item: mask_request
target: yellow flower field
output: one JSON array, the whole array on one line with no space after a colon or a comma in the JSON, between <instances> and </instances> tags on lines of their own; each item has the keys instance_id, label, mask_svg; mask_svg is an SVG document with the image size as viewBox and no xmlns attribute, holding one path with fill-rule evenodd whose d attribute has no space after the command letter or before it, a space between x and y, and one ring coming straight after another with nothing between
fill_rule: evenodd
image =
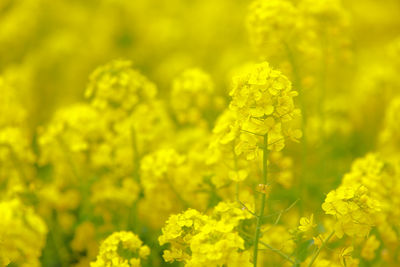
<instances>
[{"instance_id":1,"label":"yellow flower field","mask_svg":"<svg viewBox=\"0 0 400 267\"><path fill-rule=\"evenodd\" d=\"M395 0L85 0L0 0L0 267L128 267L148 266L227 267L276 266L309 267L400 266L400 2Z\"/></svg>"}]
</instances>

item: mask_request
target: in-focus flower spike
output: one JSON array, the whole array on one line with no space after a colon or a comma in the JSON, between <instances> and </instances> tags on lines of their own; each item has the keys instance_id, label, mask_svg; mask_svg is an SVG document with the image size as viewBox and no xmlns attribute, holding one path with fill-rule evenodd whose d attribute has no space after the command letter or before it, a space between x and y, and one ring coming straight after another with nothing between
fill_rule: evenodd
<instances>
[{"instance_id":1,"label":"in-focus flower spike","mask_svg":"<svg viewBox=\"0 0 400 267\"><path fill-rule=\"evenodd\" d=\"M292 90L292 86L289 80L281 72L271 68L267 62L254 65L253 69L234 78L233 88L230 94L232 98L230 105L230 109L235 112L241 129L239 141L235 148L237 155L244 153L247 155L247 159L254 159L259 154L259 148L260 138L268 133L268 149L276 151L283 149L287 138L295 140L301 138L301 131L294 126L295 118L300 117L300 110L295 107L293 98L297 96L297 92Z\"/></svg>"}]
</instances>

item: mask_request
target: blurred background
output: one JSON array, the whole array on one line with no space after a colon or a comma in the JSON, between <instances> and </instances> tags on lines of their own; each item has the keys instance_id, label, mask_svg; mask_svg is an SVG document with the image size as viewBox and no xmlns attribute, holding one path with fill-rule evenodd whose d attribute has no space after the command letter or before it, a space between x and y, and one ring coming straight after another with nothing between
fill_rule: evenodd
<instances>
[{"instance_id":1,"label":"blurred background","mask_svg":"<svg viewBox=\"0 0 400 267\"><path fill-rule=\"evenodd\" d=\"M56 107L68 104L82 98L90 74L97 66L117 58L125 58L133 61L136 67L157 84L161 93L170 89L172 78L188 67L201 67L211 75L220 90L225 90L230 80L230 72L234 67L256 58L249 44L245 21L250 0L168 0L137 0L133 1L121 0L0 0L0 73L17 89L29 111L30 122L33 126L46 122ZM400 2L396 0L375 1L371 0L351 0L344 3L352 14L354 44L357 48L357 60L370 62L375 56L378 60L382 52L382 46L400 34Z\"/></svg>"},{"instance_id":2,"label":"blurred background","mask_svg":"<svg viewBox=\"0 0 400 267\"><path fill-rule=\"evenodd\" d=\"M75 266L86 266L97 252L98 240L94 227L101 224L94 220L87 224L80 223L87 220L87 211L99 206L84 200L89 191L102 193L107 183L91 188L92 183L111 180L107 175L92 173L86 162L86 151L74 155L90 181L72 181L69 154L47 140L45 134L38 129L47 127L50 136L59 134L72 143L94 132L122 151L119 158L113 154L110 170L137 171L138 163L131 160L131 147L127 146L132 138L129 126L108 137L95 122L102 121L87 105L72 105L83 101L91 73L97 68L117 59L132 61L133 66L157 86L160 103L164 101L168 109L143 110L132 121L148 120L147 114L151 113L150 123L143 136L150 135L149 141L140 145L147 150L143 155L161 148L166 144L185 154L195 151L194 162L202 162L216 119L228 105L232 76L250 63L266 60L290 78L295 89L305 101L295 99L303 114L302 129L305 137L300 144L288 144L285 154L288 163L278 167L289 173L290 181L280 183L269 196L278 211L301 198L299 211L288 225L297 225L299 215L311 211L318 217L322 214L321 205L327 193L339 184L355 159L377 149L385 138L399 141L381 130L396 128L396 105L388 109L390 102L400 93L400 0L343 0L343 8L334 0L291 0L295 6L299 5L309 21L303 22L314 31L310 39L301 33L291 40L303 72L297 81L288 55L274 54L270 46L256 47L252 41L253 36L269 41L281 33L273 27L264 30L265 17L258 17L257 8L250 9L252 0L0 0L0 104L0 155L0 190L14 177L20 177L24 185L9 183L16 192L37 193L35 179L44 184L44 193L50 195L55 207L61 206L62 212L55 217L57 209L50 205L46 215L49 232L41 261L46 266L66 266L80 258L88 257ZM215 91L202 102L219 102L206 124L186 126L170 118L167 110L174 105L173 82L183 71L197 67L211 76L195 71L192 75L207 85L215 84ZM152 233L151 227L141 227L137 233L152 247L152 262L149 266L163 265L157 239L161 226L157 225ZM45 139L42 145L49 150L49 161L41 166L34 160L39 152L38 137ZM26 176L2 143L13 146L30 173ZM206 185L219 192L213 196L212 205L233 195L208 181ZM163 224L171 211L163 215L153 214L149 221ZM153 199L147 198L143 209L145 214L156 206ZM17 94L18 109L13 109L7 93ZM77 248L56 248L56 244L69 244L77 239ZM204 165L193 164L193 173L205 172ZM320 3L319 10L304 7L304 3ZM131 70L122 69L122 75L126 71L135 79L142 76ZM248 26L251 14L262 23ZM93 150L93 155L107 155L106 150ZM165 136L164 145L151 135ZM275 18L280 24L287 17L278 14ZM226 178L226 170L219 165L217 169ZM65 233L60 225L64 221L68 222ZM123 177L118 176L115 183L121 186ZM92 243L86 245L87 235L92 235ZM127 196L135 195L128 184ZM386 127L384 119L387 108L389 117ZM6 131L8 126L19 130L10 133ZM161 197L157 206L163 206L166 200ZM100 229L101 238L105 232L116 229ZM80 248L81 242L94 250ZM110 196L117 196L120 192L111 190ZM36 237L32 237L32 247L36 246ZM121 210L111 205L110 211ZM17 113L21 103L24 111ZM37 197L37 203L47 204ZM128 223L133 224L129 213ZM64 206L71 208L64 213Z\"/></svg>"}]
</instances>

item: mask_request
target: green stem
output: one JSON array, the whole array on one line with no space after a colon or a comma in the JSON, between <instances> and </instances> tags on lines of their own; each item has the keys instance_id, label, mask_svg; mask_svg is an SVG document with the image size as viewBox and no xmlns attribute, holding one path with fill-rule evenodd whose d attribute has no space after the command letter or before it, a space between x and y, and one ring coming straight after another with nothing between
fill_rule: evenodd
<instances>
[{"instance_id":1,"label":"green stem","mask_svg":"<svg viewBox=\"0 0 400 267\"><path fill-rule=\"evenodd\" d=\"M307 119L308 119L305 100L304 91L302 87L298 63L289 44L284 42L283 44L285 48L289 62L292 68L293 76L293 87L299 92L299 96L300 108L302 113L301 124L301 130L303 135L302 139L301 158L301 175L299 175L300 181L298 181L298 197L307 195L303 193L305 188L304 189L304 184L302 181L306 179L307 174L306 173L308 169L307 166L307 156L308 152L307 151L308 145L306 131ZM299 206L300 210L300 215L303 214L303 205L304 201L302 201Z\"/></svg>"},{"instance_id":2,"label":"green stem","mask_svg":"<svg viewBox=\"0 0 400 267\"><path fill-rule=\"evenodd\" d=\"M264 215L265 204L266 200L266 194L262 194L261 201L261 205L259 213L257 220L256 231L254 239L254 250L253 261L254 267L258 266L257 265L258 251L259 240L261 232L262 219ZM267 183L268 168L267 164L268 154L268 134L264 134L263 155L263 160L262 167L263 165L262 176L262 181L265 186Z\"/></svg>"},{"instance_id":3,"label":"green stem","mask_svg":"<svg viewBox=\"0 0 400 267\"><path fill-rule=\"evenodd\" d=\"M261 245L262 244L263 245L270 250L276 253L288 261L293 264L295 264L295 261L291 259L288 255L284 253L280 250L273 247L268 244L261 241L259 241Z\"/></svg>"},{"instance_id":4,"label":"green stem","mask_svg":"<svg viewBox=\"0 0 400 267\"><path fill-rule=\"evenodd\" d=\"M291 256L288 255L283 252L279 249L275 248L268 244L262 241L259 241L260 245L261 244L271 251L279 255L288 261L293 264L295 264L295 262L292 258L291 260ZM245 239L249 240L250 237L251 239L250 235L245 232L241 231L240 233L244 236Z\"/></svg>"},{"instance_id":5,"label":"green stem","mask_svg":"<svg viewBox=\"0 0 400 267\"><path fill-rule=\"evenodd\" d=\"M10 157L13 163L15 168L20 175L21 179L26 183L28 182L28 177L25 172L25 170L21 162L15 152L12 148L11 146L8 146L10 154Z\"/></svg>"},{"instance_id":6,"label":"green stem","mask_svg":"<svg viewBox=\"0 0 400 267\"><path fill-rule=\"evenodd\" d=\"M140 200L143 196L144 192L140 179L140 164L141 160L138 146L137 141L137 136L136 131L133 125L132 124L130 134L131 132L131 145L133 157L132 161L133 163L133 168L132 173L134 180L138 183L139 189L139 194L137 199L135 200L130 209L128 219L128 228L131 229L136 232L139 233L140 226L140 222L138 218L138 204Z\"/></svg>"},{"instance_id":7,"label":"green stem","mask_svg":"<svg viewBox=\"0 0 400 267\"><path fill-rule=\"evenodd\" d=\"M136 132L134 126L132 126L131 129L131 138L133 158L133 175L135 180L140 184L140 156L138 147L137 142L137 137Z\"/></svg>"},{"instance_id":8,"label":"green stem","mask_svg":"<svg viewBox=\"0 0 400 267\"><path fill-rule=\"evenodd\" d=\"M332 231L330 234L323 242L314 255L311 260L309 264L308 263L308 267L311 267L319 255L321 250L332 237L334 235L335 231Z\"/></svg>"},{"instance_id":9,"label":"green stem","mask_svg":"<svg viewBox=\"0 0 400 267\"><path fill-rule=\"evenodd\" d=\"M66 158L68 164L76 180L75 182L80 182L81 180L81 178L77 167L72 157L71 156L71 152L69 148L62 137L60 135L57 139L58 142L64 155Z\"/></svg>"},{"instance_id":10,"label":"green stem","mask_svg":"<svg viewBox=\"0 0 400 267\"><path fill-rule=\"evenodd\" d=\"M164 178L167 184L171 190L175 195L184 207L184 209L186 209L190 207L189 203L184 199L176 189L174 185L172 183L165 174Z\"/></svg>"},{"instance_id":11,"label":"green stem","mask_svg":"<svg viewBox=\"0 0 400 267\"><path fill-rule=\"evenodd\" d=\"M238 162L237 157L235 151L235 144L233 141L232 145L232 149L234 160L234 166L236 174L238 175ZM236 181L235 190L235 195L236 201L240 202L239 201L239 183L240 182Z\"/></svg>"}]
</instances>

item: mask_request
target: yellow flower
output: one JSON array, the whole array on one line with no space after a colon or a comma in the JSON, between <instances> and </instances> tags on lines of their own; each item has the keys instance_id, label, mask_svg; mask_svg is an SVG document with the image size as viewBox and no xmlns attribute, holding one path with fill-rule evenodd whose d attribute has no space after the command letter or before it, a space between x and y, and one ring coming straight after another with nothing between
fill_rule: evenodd
<instances>
[{"instance_id":1,"label":"yellow flower","mask_svg":"<svg viewBox=\"0 0 400 267\"><path fill-rule=\"evenodd\" d=\"M286 137L294 138L302 136L298 129L294 129L292 123L294 119L300 115L300 111L295 108L293 98L298 94L292 88L290 81L280 72L271 68L267 62L263 62L255 65L252 69L234 78L233 88L230 93L232 100L229 106L232 111L236 113L236 120L240 126L241 130L240 137L235 149L237 155L245 153L249 161L257 157L258 153L261 136L268 134L269 140L268 149L278 151L283 149Z\"/></svg>"},{"instance_id":2,"label":"yellow flower","mask_svg":"<svg viewBox=\"0 0 400 267\"><path fill-rule=\"evenodd\" d=\"M212 216L204 215L195 210L190 209L181 214L171 216L168 220L166 225L162 230L163 234L159 238L160 245L170 243L170 248L164 251L164 259L168 262L179 261L183 261L186 266L238 266L231 259L239 259L246 266L251 266L250 261L249 254L244 252L244 241L235 229L239 224L240 221L252 217L247 212L238 208L236 203L227 203L221 202L215 208Z\"/></svg>"},{"instance_id":3,"label":"yellow flower","mask_svg":"<svg viewBox=\"0 0 400 267\"><path fill-rule=\"evenodd\" d=\"M132 62L124 60L115 60L103 66L98 67L91 75L89 84L85 93L85 97L90 99L92 105L98 109L103 111L110 112L108 119L116 120L125 114L132 112L139 103L151 102L155 97L157 93L156 86L140 73L132 68Z\"/></svg>"},{"instance_id":4,"label":"yellow flower","mask_svg":"<svg viewBox=\"0 0 400 267\"><path fill-rule=\"evenodd\" d=\"M374 259L376 255L375 254L376 249L378 249L380 245L380 242L377 240L375 235L371 235L366 241L363 247L361 252L361 256L365 259L370 261Z\"/></svg>"},{"instance_id":5,"label":"yellow flower","mask_svg":"<svg viewBox=\"0 0 400 267\"><path fill-rule=\"evenodd\" d=\"M147 246L143 245L139 237L131 232L122 231L120 232L116 232L107 237L102 243L100 247L99 253L96 260L89 265L92 267L136 267L141 266L141 260L146 259L150 252L150 250Z\"/></svg>"},{"instance_id":6,"label":"yellow flower","mask_svg":"<svg viewBox=\"0 0 400 267\"><path fill-rule=\"evenodd\" d=\"M288 41L295 31L298 23L298 12L297 10L290 1L282 0L274 0L268 1L258 0L251 3L249 15L247 19L247 24L251 40L254 46L265 51L272 48L275 51L283 48L283 43ZM270 51L268 52L271 54L274 52Z\"/></svg>"},{"instance_id":7,"label":"yellow flower","mask_svg":"<svg viewBox=\"0 0 400 267\"><path fill-rule=\"evenodd\" d=\"M187 69L173 81L172 90L170 98L170 102L175 115L180 123L185 124L196 124L203 126L208 121L207 114L211 114L215 111L218 98L215 93L214 83L209 75L200 69L194 68L192 69Z\"/></svg>"},{"instance_id":8,"label":"yellow flower","mask_svg":"<svg viewBox=\"0 0 400 267\"><path fill-rule=\"evenodd\" d=\"M324 203L321 205L326 214L332 215L336 217L335 233L337 237L341 238L345 234L352 236L357 236L362 237L367 236L374 223L375 214L380 210L378 201L370 197L368 189L364 186L355 184L356 185L342 185L336 190L331 191L327 196Z\"/></svg>"},{"instance_id":9,"label":"yellow flower","mask_svg":"<svg viewBox=\"0 0 400 267\"><path fill-rule=\"evenodd\" d=\"M354 267L358 266L358 259L353 259L352 256L352 252L354 251L354 247L352 246L348 247L346 247L342 248L339 255L339 259L342 266L347 267L347 266L351 267L355 266Z\"/></svg>"},{"instance_id":10,"label":"yellow flower","mask_svg":"<svg viewBox=\"0 0 400 267\"><path fill-rule=\"evenodd\" d=\"M313 230L316 226L316 224L314 224L314 216L312 213L309 218L306 217L302 217L300 220L300 225L298 227L299 230L303 232L307 232Z\"/></svg>"}]
</instances>

